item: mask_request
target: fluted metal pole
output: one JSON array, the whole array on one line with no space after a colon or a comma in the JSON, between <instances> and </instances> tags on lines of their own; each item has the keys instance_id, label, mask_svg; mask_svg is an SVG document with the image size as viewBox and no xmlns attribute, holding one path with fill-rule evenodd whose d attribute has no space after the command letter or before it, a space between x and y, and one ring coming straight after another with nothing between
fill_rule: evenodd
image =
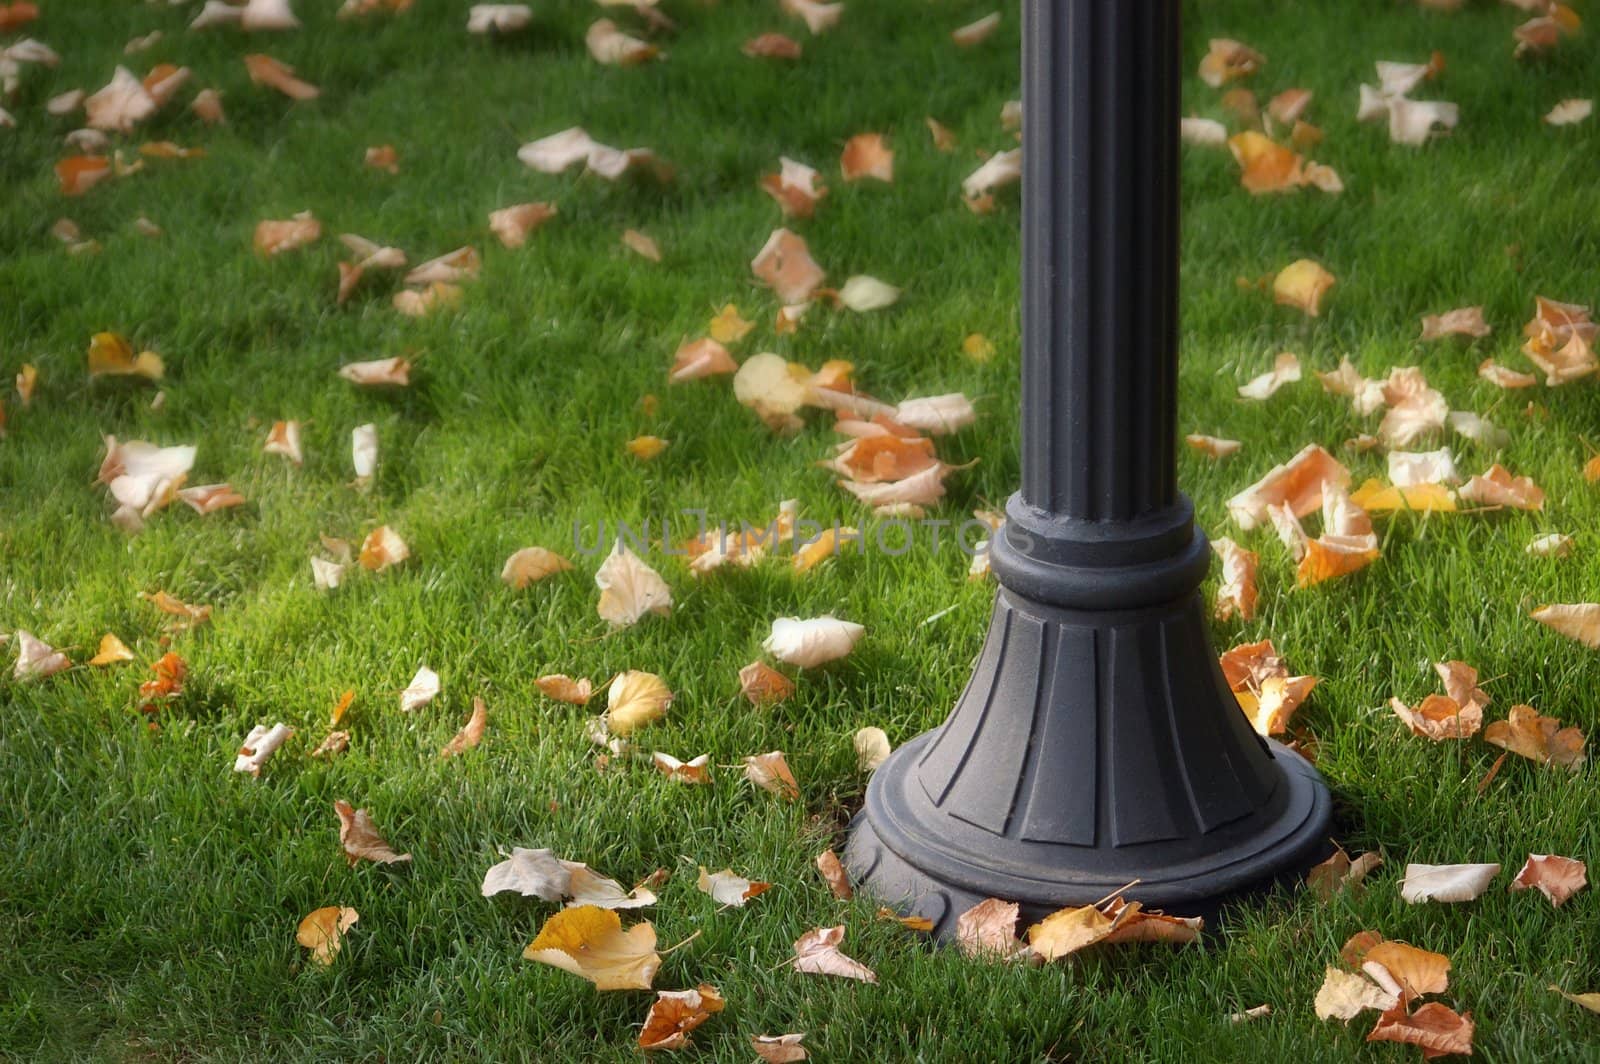
<instances>
[{"instance_id":1,"label":"fluted metal pole","mask_svg":"<svg viewBox=\"0 0 1600 1064\"><path fill-rule=\"evenodd\" d=\"M847 866L864 889L931 918L946 935L961 911L988 896L1021 902L1027 914L1094 901L1134 881L1127 894L1151 907L1196 911L1304 865L1323 846L1331 807L1326 789L1304 759L1255 735L1220 675L1199 594L1211 554L1176 483L1178 247L1179 0L1024 0L1022 484L990 549L1000 587L987 641L965 691L943 726L904 745L876 773L846 849Z\"/></svg>"}]
</instances>

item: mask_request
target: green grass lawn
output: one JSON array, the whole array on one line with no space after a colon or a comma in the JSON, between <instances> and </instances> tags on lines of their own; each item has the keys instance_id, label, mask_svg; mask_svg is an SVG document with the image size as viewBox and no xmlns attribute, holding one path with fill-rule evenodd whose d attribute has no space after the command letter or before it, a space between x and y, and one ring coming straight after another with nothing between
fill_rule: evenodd
<instances>
[{"instance_id":1,"label":"green grass lawn","mask_svg":"<svg viewBox=\"0 0 1600 1064\"><path fill-rule=\"evenodd\" d=\"M0 630L27 629L83 661L106 630L125 639L139 661L27 683L0 682L0 1054L26 1060L457 1059L630 1060L650 994L610 993L519 956L554 906L478 895L483 872L511 845L547 847L631 884L661 866L675 871L649 916L665 944L700 935L663 961L658 988L717 984L729 1005L695 1035L694 1058L746 1061L750 1035L803 1031L817 1060L1411 1060L1411 1047L1363 1045L1371 1015L1346 1027L1316 1020L1311 999L1343 941L1365 928L1451 956L1450 1005L1473 1013L1486 1060L1591 1060L1600 1021L1545 989L1600 990L1600 895L1587 890L1560 909L1503 885L1531 851L1597 860L1595 780L1512 758L1480 795L1495 747L1409 737L1384 704L1437 690L1431 662L1460 657L1482 670L1496 720L1518 701L1593 731L1600 658L1529 620L1529 607L1600 596L1600 493L1580 476L1600 432L1596 384L1503 393L1474 375L1485 356L1525 369L1520 332L1537 294L1593 305L1600 299L1600 124L1550 129L1540 116L1600 83L1593 26L1540 61L1511 60L1516 9L1484 1L1447 16L1391 1L1187 4L1185 111L1223 118L1216 93L1193 75L1209 36L1237 36L1269 56L1252 89L1306 88L1345 193L1250 197L1226 151L1184 150L1181 428L1243 440L1243 453L1219 465L1184 451L1179 472L1205 529L1261 551L1262 608L1256 620L1216 625L1218 647L1270 637L1296 670L1324 678L1296 719L1336 797L1338 838L1353 852L1381 848L1388 859L1362 896L1266 895L1197 947L1122 949L1039 969L978 966L830 895L811 868L862 798L851 734L874 723L898 744L939 723L964 684L993 596L951 547L842 557L801 578L780 564L693 580L680 559L650 556L674 589L673 613L612 635L595 611L594 558L517 594L498 579L504 557L532 543L571 553L572 526L698 509L753 522L794 496L810 519L874 525L816 463L836 439L821 413L795 438L773 436L718 379L667 386L672 351L730 300L759 325L734 351L853 361L861 387L887 399L965 390L981 420L940 447L948 461L982 460L954 479L940 517L1000 506L1017 483L1018 206L1013 189L990 217L968 212L957 190L984 152L1013 147L998 113L1019 92L1017 11L983 47L957 51L946 35L994 5L943 0L851 1L839 28L815 39L769 0L670 0L669 61L628 70L595 65L582 45L595 5L543 3L528 33L498 41L465 34L466 3L420 0L405 16L340 23L332 0L299 0L304 30L288 34L186 33L191 8L110 0L46 0L31 33L62 53L59 69L27 69L0 151L0 373L36 364L39 392L26 410L7 387L8 436L0 444ZM1330 447L1373 426L1308 378L1258 405L1234 393L1284 349L1325 370L1347 355L1368 376L1416 363L1456 409L1485 413L1512 434L1503 453L1449 440L1465 474L1500 460L1550 493L1545 512L1380 519L1384 558L1361 574L1303 591L1269 529L1240 535L1223 501L1310 441ZM541 698L532 680L551 671L603 680L629 667L660 673L678 699L639 745L725 765L781 747L801 782L802 801L786 804L719 766L709 788L682 787L625 760L597 772L582 710ZM208 151L63 199L51 170L73 121L45 115L48 97L166 60L192 67L194 83L121 146L165 138ZM780 216L756 182L783 154L821 168L832 190L801 231L834 283L863 272L905 288L899 305L867 316L814 308L797 335L773 335L774 300L747 268ZM192 483L230 480L249 505L205 518L175 505L132 539L113 526L96 474L104 434L200 448ZM390 308L394 280L377 276L343 308L333 303L341 231L406 248L414 262L472 243L485 260L459 311L412 321ZM867 626L851 658L803 675L792 701L753 711L736 681L776 617L831 613ZM1378 59L1422 61L1437 48L1449 67L1417 95L1461 104L1456 133L1416 150L1354 120L1356 89ZM517 162L519 144L575 125L616 147L652 146L680 168L666 187L537 174ZM167 620L138 597L157 590L215 607L212 622L172 640L193 675L152 732L134 707ZM411 562L328 594L313 589L308 562L321 533L353 539L386 522L412 546ZM1476 904L1406 906L1396 888L1405 862L1500 861L1507 874ZM147 382L88 379L84 350L99 330L118 330L167 361L160 410ZM847 951L879 972L878 986L799 975L784 965L803 931L845 922ZM1307 256L1339 281L1316 321L1238 285ZM333 800L366 807L411 867L345 866ZM336 903L362 914L335 965L319 970L294 941L303 914ZM309 208L326 224L320 243L270 260L251 252L255 224ZM838 180L842 141L885 132L897 152L895 184ZM405 354L417 359L416 384L391 396L356 389L334 374L343 362ZM1481 302L1495 333L1471 343L1418 344L1420 315ZM240 56L268 51L324 90L304 104L249 85ZM745 909L722 912L693 886L696 863L775 883ZM280 719L299 731L258 780L229 771L245 732ZM490 210L534 199L561 211L517 252L487 231ZM381 469L369 492L351 486L349 431L371 421L381 437ZM308 759L344 689L358 691L346 755ZM285 417L306 423L304 468L260 452L268 425ZM442 674L445 694L418 714L400 714L394 696L424 662ZM487 739L464 757L439 760L477 694L491 707ZM745 59L740 42L774 29L804 42L796 65ZM200 85L222 89L230 123L205 128L185 107ZM65 215L103 250L69 257L48 229ZM1532 559L1523 546L1549 530L1576 538L1571 559ZM655 237L665 261L651 265L618 244L628 226ZM397 177L362 166L365 148L391 142L401 154ZM648 464L622 450L641 432L672 441ZM958 134L956 153L936 152L923 123L931 114ZM961 353L975 331L999 349L988 365ZM1385 470L1377 452L1348 458L1357 481ZM123 44L157 28L165 40L129 59ZM1227 1014L1266 1002L1272 1016L1234 1026ZM165 231L153 240L131 228L143 214Z\"/></svg>"}]
</instances>

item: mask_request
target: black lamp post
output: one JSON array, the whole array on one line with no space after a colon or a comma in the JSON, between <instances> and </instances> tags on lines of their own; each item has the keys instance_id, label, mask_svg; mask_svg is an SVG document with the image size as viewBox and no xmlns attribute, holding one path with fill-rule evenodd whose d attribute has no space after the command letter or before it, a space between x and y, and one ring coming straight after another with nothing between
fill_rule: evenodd
<instances>
[{"instance_id":1,"label":"black lamp post","mask_svg":"<svg viewBox=\"0 0 1600 1064\"><path fill-rule=\"evenodd\" d=\"M1180 0L1023 0L1023 97L1022 485L990 550L1000 586L986 643L967 687L943 726L903 745L875 774L846 848L846 865L862 889L931 918L946 936L964 909L989 896L1022 903L1025 917L1096 901L1133 881L1127 897L1184 915L1212 910L1223 897L1305 867L1325 845L1331 798L1314 769L1301 757L1256 735L1221 677L1199 593L1211 553L1176 482Z\"/></svg>"}]
</instances>

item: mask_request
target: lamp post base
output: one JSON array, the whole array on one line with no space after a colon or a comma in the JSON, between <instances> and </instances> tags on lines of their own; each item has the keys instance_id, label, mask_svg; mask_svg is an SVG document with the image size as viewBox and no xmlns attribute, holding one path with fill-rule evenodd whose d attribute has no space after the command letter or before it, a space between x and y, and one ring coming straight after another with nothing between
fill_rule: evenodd
<instances>
[{"instance_id":1,"label":"lamp post base","mask_svg":"<svg viewBox=\"0 0 1600 1064\"><path fill-rule=\"evenodd\" d=\"M1062 907L1094 903L1115 892L1175 915L1205 915L1231 894L1304 870L1325 849L1332 802L1319 776L1303 757L1255 735L1227 687L1211 649L1199 595L1134 610L1067 610L1000 589L984 650L965 693L943 726L903 745L875 773L845 849L845 865L861 891L932 920L940 937L952 935L958 915L987 896L1020 903L1024 919L1034 920Z\"/></svg>"}]
</instances>

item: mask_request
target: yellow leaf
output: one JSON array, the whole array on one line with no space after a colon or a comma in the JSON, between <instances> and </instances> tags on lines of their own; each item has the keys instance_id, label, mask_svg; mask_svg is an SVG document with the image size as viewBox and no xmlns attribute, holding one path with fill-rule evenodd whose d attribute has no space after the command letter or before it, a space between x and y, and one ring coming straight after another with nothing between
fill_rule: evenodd
<instances>
[{"instance_id":1,"label":"yellow leaf","mask_svg":"<svg viewBox=\"0 0 1600 1064\"><path fill-rule=\"evenodd\" d=\"M298 925L296 938L300 945L312 951L311 956L314 962L324 967L330 965L340 950L345 932L358 921L359 915L353 907L329 906L312 911Z\"/></svg>"},{"instance_id":2,"label":"yellow leaf","mask_svg":"<svg viewBox=\"0 0 1600 1064\"><path fill-rule=\"evenodd\" d=\"M625 737L635 730L664 716L675 695L659 676L648 672L629 670L618 675L611 684L606 715L607 728L612 734Z\"/></svg>"},{"instance_id":3,"label":"yellow leaf","mask_svg":"<svg viewBox=\"0 0 1600 1064\"><path fill-rule=\"evenodd\" d=\"M101 639L97 654L87 662L91 666L102 666L111 664L116 662L133 660L134 655L116 635L108 632Z\"/></svg>"},{"instance_id":4,"label":"yellow leaf","mask_svg":"<svg viewBox=\"0 0 1600 1064\"><path fill-rule=\"evenodd\" d=\"M636 458L646 461L653 459L661 454L669 445L669 441L653 435L641 435L625 443L625 449Z\"/></svg>"},{"instance_id":5,"label":"yellow leaf","mask_svg":"<svg viewBox=\"0 0 1600 1064\"><path fill-rule=\"evenodd\" d=\"M152 352L141 352L136 357L128 340L115 333L103 332L92 337L88 351L88 363L91 376L113 375L126 376L132 375L158 381L164 374L164 366L160 357Z\"/></svg>"},{"instance_id":6,"label":"yellow leaf","mask_svg":"<svg viewBox=\"0 0 1600 1064\"><path fill-rule=\"evenodd\" d=\"M1446 485L1435 483L1416 484L1402 488L1384 484L1376 478L1368 478L1350 495L1351 502L1370 512L1385 512L1404 509L1419 512L1456 512L1457 508L1453 494Z\"/></svg>"},{"instance_id":7,"label":"yellow leaf","mask_svg":"<svg viewBox=\"0 0 1600 1064\"><path fill-rule=\"evenodd\" d=\"M734 343L741 339L755 327L755 323L742 318L736 306L730 302L715 316L711 319L708 329L711 338L722 344Z\"/></svg>"},{"instance_id":8,"label":"yellow leaf","mask_svg":"<svg viewBox=\"0 0 1600 1064\"><path fill-rule=\"evenodd\" d=\"M1274 302L1299 309L1310 317L1319 317L1322 298L1336 282L1335 277L1314 260L1301 259L1280 271L1273 281Z\"/></svg>"},{"instance_id":9,"label":"yellow leaf","mask_svg":"<svg viewBox=\"0 0 1600 1064\"><path fill-rule=\"evenodd\" d=\"M624 932L617 912L590 905L582 905L566 909L550 917L523 953L525 959L551 965L588 980L599 990L650 989L660 958L655 949L657 939L653 926L645 921Z\"/></svg>"}]
</instances>

